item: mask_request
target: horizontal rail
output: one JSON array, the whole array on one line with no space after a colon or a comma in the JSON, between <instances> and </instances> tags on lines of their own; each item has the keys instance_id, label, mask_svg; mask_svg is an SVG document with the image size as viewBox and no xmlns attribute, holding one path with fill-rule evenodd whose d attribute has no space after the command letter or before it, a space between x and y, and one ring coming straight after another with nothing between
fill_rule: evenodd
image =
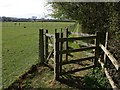
<instances>
[{"instance_id":1,"label":"horizontal rail","mask_svg":"<svg viewBox=\"0 0 120 90\"><path fill-rule=\"evenodd\" d=\"M117 70L119 70L120 64L118 62L108 50L101 44L98 46L100 46L102 50L103 50L110 60Z\"/></svg>"},{"instance_id":2,"label":"horizontal rail","mask_svg":"<svg viewBox=\"0 0 120 90\"><path fill-rule=\"evenodd\" d=\"M59 42L71 41L78 40L82 40L95 39L97 37L95 36L88 36L84 37L80 37L68 38L59 38L58 41Z\"/></svg>"},{"instance_id":3,"label":"horizontal rail","mask_svg":"<svg viewBox=\"0 0 120 90\"><path fill-rule=\"evenodd\" d=\"M94 65L90 65L92 66L89 66L82 68L71 70L70 70L66 72L62 72L60 75L70 74L80 71L86 70L90 69L94 67Z\"/></svg>"},{"instance_id":4,"label":"horizontal rail","mask_svg":"<svg viewBox=\"0 0 120 90\"><path fill-rule=\"evenodd\" d=\"M84 41L80 41L78 42L74 42L82 46L96 46L94 44L83 42Z\"/></svg>"},{"instance_id":5,"label":"horizontal rail","mask_svg":"<svg viewBox=\"0 0 120 90\"><path fill-rule=\"evenodd\" d=\"M94 34L88 34L75 32L71 32L71 34L82 36L94 36Z\"/></svg>"},{"instance_id":6,"label":"horizontal rail","mask_svg":"<svg viewBox=\"0 0 120 90\"><path fill-rule=\"evenodd\" d=\"M53 36L55 35L51 34L46 33L45 35L50 38L55 37Z\"/></svg>"},{"instance_id":7,"label":"horizontal rail","mask_svg":"<svg viewBox=\"0 0 120 90\"><path fill-rule=\"evenodd\" d=\"M112 79L112 78L109 74L106 68L104 68L104 64L101 60L100 62L100 59L98 60L101 65L101 66L104 71L106 76L109 81L110 85L112 86L113 90L118 90L118 89L113 80Z\"/></svg>"},{"instance_id":8,"label":"horizontal rail","mask_svg":"<svg viewBox=\"0 0 120 90\"><path fill-rule=\"evenodd\" d=\"M63 65L68 64L75 63L87 60L94 59L96 57L94 56L90 57L84 58L73 60L67 61L60 63Z\"/></svg>"},{"instance_id":9,"label":"horizontal rail","mask_svg":"<svg viewBox=\"0 0 120 90\"><path fill-rule=\"evenodd\" d=\"M58 54L63 54L75 52L84 51L94 49L97 47L95 46L91 46L93 47L87 47L76 49L70 50L66 50L58 51Z\"/></svg>"}]
</instances>

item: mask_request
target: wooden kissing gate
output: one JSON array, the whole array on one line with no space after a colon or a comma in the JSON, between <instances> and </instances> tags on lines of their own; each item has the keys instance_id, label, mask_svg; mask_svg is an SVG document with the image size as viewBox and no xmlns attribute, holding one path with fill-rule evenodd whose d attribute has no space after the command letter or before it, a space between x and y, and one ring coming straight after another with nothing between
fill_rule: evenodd
<instances>
[{"instance_id":1,"label":"wooden kissing gate","mask_svg":"<svg viewBox=\"0 0 120 90\"><path fill-rule=\"evenodd\" d=\"M99 66L101 64L102 67L104 72L105 72L106 76L108 79L112 87L112 88L117 89L116 85L109 74L107 70L106 64L107 66L106 55L115 67L119 74L120 70L120 66L116 59L113 56L107 49L107 44L108 32L103 34L104 33L98 32L95 33L97 34L91 35L81 33L77 33L78 36L79 35L81 36L77 37L68 37L69 34L76 34L76 33L72 32L69 32L68 29L65 29L63 34L62 30L60 33L57 33L55 30L55 34L48 34L48 30L44 31L45 30L41 29L39 31L39 57L40 63L48 65L54 70L54 80L58 80L60 76L68 72L63 72L62 67L62 65L74 63L82 61L89 60L93 59L93 65L88 67L86 67L86 69L93 68ZM68 44L69 41L78 41L81 40L95 40L95 44L86 47L74 49L69 49ZM82 58L75 60L68 60L68 57L70 53L84 51L89 50L93 50L94 48L94 52L93 56L91 56L86 58ZM53 55L54 58L52 59L54 63L53 66L48 64L48 63ZM63 61L63 54L65 54L65 61ZM49 46L53 48L51 50L49 53ZM79 69L78 70L74 70L71 72L75 72L80 71ZM102 59L99 57L104 57L104 60L100 60ZM54 41L54 44L51 42ZM103 52L104 52L104 54L100 53ZM52 39L53 37L53 41ZM104 41L103 39L104 37ZM63 46L64 44L64 48Z\"/></svg>"}]
</instances>

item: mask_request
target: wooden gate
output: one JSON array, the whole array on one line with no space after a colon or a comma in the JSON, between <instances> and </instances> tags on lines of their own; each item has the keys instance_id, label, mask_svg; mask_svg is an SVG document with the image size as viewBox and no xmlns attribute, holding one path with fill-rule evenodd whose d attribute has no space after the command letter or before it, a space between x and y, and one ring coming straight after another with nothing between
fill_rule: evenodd
<instances>
[{"instance_id":1,"label":"wooden gate","mask_svg":"<svg viewBox=\"0 0 120 90\"><path fill-rule=\"evenodd\" d=\"M99 53L99 41L100 35L97 31L96 35L87 36L77 37L72 37L68 38L68 37L63 38L62 35L63 37L63 33L55 33L54 42L54 78L56 81L59 77L60 76L66 73L70 73L75 72L86 69L96 67L98 63ZM87 39L91 40L95 39L96 42L95 45L90 46L81 48L73 49L66 49L66 47L63 51L63 44L64 42L68 44L69 41L73 41L84 40L89 40ZM94 62L94 65L84 68L74 70L66 72L62 72L63 70L62 71L62 66L66 64L70 64L83 61L87 60L91 60L92 59L94 60L93 64ZM87 50L91 50L94 49L95 51L94 56L91 56L86 58L82 58L74 60L70 60L70 61L67 60L63 61L62 57L64 53L68 58L68 54L75 52L85 51Z\"/></svg>"},{"instance_id":2,"label":"wooden gate","mask_svg":"<svg viewBox=\"0 0 120 90\"><path fill-rule=\"evenodd\" d=\"M96 32L96 34L92 35L87 34L79 33L68 32L68 29L65 29L64 32L56 33L54 35L52 34L48 34L48 30L46 30L44 34L43 30L42 28L39 32L39 57L40 63L48 65L50 68L54 70L54 80L58 80L60 76L61 76L67 73L72 73L77 72L81 70L85 70L91 68L97 67L99 64L100 63L105 72L106 76L108 79L112 87L116 89L117 88L114 82L110 76L108 72L106 66L106 62L107 64L105 57L107 56L115 67L119 74L120 72L120 65L117 61L112 55L106 48L106 43L104 48L105 39L105 32L104 34L100 32ZM93 61L93 65L84 68L72 70L65 73L62 67L62 66L67 64L71 64L87 60L91 60L92 59ZM87 50L94 50L93 56L89 56L84 58L80 58L75 60L68 60L68 57L70 54L71 53L85 51ZM72 49L68 47L68 42L70 41L74 42L76 41L80 41L82 40L95 40L95 43L93 44L86 45L86 44L82 42L85 47L80 48ZM78 37L68 37L69 34L74 34L81 35ZM48 64L49 61L52 56L53 56L52 61L54 62L53 65ZM102 59L99 57L104 57L104 60L100 60ZM49 46L52 47L49 52ZM65 55L64 59L63 56L63 55ZM79 44L79 43L80 42L76 43ZM54 40L54 45L53 43ZM104 53L101 52L103 51ZM62 60L65 59L64 61ZM104 38L102 38L103 36Z\"/></svg>"}]
</instances>

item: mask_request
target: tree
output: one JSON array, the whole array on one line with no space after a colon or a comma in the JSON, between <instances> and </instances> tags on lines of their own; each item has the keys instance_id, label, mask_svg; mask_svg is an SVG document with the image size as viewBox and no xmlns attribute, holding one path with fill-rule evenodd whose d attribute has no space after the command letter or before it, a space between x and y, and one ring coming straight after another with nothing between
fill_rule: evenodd
<instances>
[{"instance_id":1,"label":"tree","mask_svg":"<svg viewBox=\"0 0 120 90\"><path fill-rule=\"evenodd\" d=\"M36 16L32 16L32 18L34 21L38 18Z\"/></svg>"},{"instance_id":2,"label":"tree","mask_svg":"<svg viewBox=\"0 0 120 90\"><path fill-rule=\"evenodd\" d=\"M112 25L112 29L114 26L115 28L118 23L117 19L120 18L116 15L119 15L119 3L112 3L114 2L108 3L104 3L106 2L100 3L96 2L96 3L81 2L77 3L79 2L53 2L52 4L53 10L53 14L50 15L53 16L55 18L63 19L67 18L68 19L72 19L78 21L82 26L82 28L83 32L94 33L96 31L109 31ZM115 24L112 23L116 22L115 23Z\"/></svg>"}]
</instances>

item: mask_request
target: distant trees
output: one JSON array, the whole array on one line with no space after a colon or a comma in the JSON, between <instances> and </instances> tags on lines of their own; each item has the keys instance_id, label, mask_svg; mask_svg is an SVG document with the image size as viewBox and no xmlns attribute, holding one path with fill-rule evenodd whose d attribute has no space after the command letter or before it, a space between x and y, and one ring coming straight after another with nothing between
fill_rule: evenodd
<instances>
[{"instance_id":1,"label":"distant trees","mask_svg":"<svg viewBox=\"0 0 120 90\"><path fill-rule=\"evenodd\" d=\"M3 16L2 19L3 22L7 21L5 22L10 22L12 20L10 19L12 18L8 17Z\"/></svg>"},{"instance_id":2,"label":"distant trees","mask_svg":"<svg viewBox=\"0 0 120 90\"><path fill-rule=\"evenodd\" d=\"M33 21L31 19L21 18L8 17L3 16L2 18L1 16L1 21L4 22L26 22Z\"/></svg>"},{"instance_id":3,"label":"distant trees","mask_svg":"<svg viewBox=\"0 0 120 90\"><path fill-rule=\"evenodd\" d=\"M37 16L32 16L32 20L34 20L34 22L37 18Z\"/></svg>"}]
</instances>

